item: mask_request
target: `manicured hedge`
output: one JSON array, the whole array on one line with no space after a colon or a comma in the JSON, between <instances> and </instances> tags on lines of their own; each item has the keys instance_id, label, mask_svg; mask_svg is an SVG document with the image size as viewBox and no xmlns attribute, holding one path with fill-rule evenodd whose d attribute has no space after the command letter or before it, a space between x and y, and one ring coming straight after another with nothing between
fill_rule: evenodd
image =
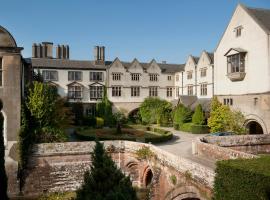
<instances>
[{"instance_id":1,"label":"manicured hedge","mask_svg":"<svg viewBox=\"0 0 270 200\"><path fill-rule=\"evenodd\" d=\"M182 131L187 132L191 132L191 129L193 125L193 123L185 123L180 125L179 126L179 130Z\"/></svg>"},{"instance_id":2,"label":"manicured hedge","mask_svg":"<svg viewBox=\"0 0 270 200\"><path fill-rule=\"evenodd\" d=\"M195 124L191 126L191 132L194 134L205 134L209 133L209 127L206 125L195 125Z\"/></svg>"},{"instance_id":3,"label":"manicured hedge","mask_svg":"<svg viewBox=\"0 0 270 200\"><path fill-rule=\"evenodd\" d=\"M112 134L108 133L108 135L98 136L99 140L121 140L136 141L148 143L156 143L165 142L171 139L172 139L173 135L170 131L163 130L163 129L146 126L138 126L138 129L140 129L144 131L155 132L153 133L158 133L157 136L153 137L149 137L138 138L124 134ZM76 137L80 140L87 141L91 141L95 140L96 135L86 135L80 134L80 129L82 129L83 128L79 128L75 131Z\"/></svg>"},{"instance_id":4,"label":"manicured hedge","mask_svg":"<svg viewBox=\"0 0 270 200\"><path fill-rule=\"evenodd\" d=\"M270 156L265 156L260 158L254 159L248 159L244 160L242 159L222 161L217 162L216 175L214 185L214 199L217 200L270 200Z\"/></svg>"}]
</instances>

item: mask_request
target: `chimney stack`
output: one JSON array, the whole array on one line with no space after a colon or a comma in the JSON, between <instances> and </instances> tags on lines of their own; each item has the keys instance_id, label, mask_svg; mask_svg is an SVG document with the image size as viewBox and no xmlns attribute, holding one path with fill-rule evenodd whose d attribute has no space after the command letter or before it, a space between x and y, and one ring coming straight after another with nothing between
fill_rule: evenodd
<instances>
[{"instance_id":1,"label":"chimney stack","mask_svg":"<svg viewBox=\"0 0 270 200\"><path fill-rule=\"evenodd\" d=\"M56 47L56 57L57 59L61 59L62 58L61 53L61 47L62 46L58 45Z\"/></svg>"},{"instance_id":2,"label":"chimney stack","mask_svg":"<svg viewBox=\"0 0 270 200\"><path fill-rule=\"evenodd\" d=\"M37 56L37 47L36 43L33 43L32 48L32 58L36 58Z\"/></svg>"},{"instance_id":3,"label":"chimney stack","mask_svg":"<svg viewBox=\"0 0 270 200\"><path fill-rule=\"evenodd\" d=\"M59 59L69 59L69 45L57 45L56 48L56 58Z\"/></svg>"},{"instance_id":4,"label":"chimney stack","mask_svg":"<svg viewBox=\"0 0 270 200\"><path fill-rule=\"evenodd\" d=\"M95 64L99 65L103 65L105 62L105 47L103 46L95 46L94 49L94 54Z\"/></svg>"},{"instance_id":5,"label":"chimney stack","mask_svg":"<svg viewBox=\"0 0 270 200\"><path fill-rule=\"evenodd\" d=\"M44 48L43 50L46 52L43 52L43 55L46 55L43 57L48 58L53 58L53 43L51 42L42 42L42 44Z\"/></svg>"}]
</instances>

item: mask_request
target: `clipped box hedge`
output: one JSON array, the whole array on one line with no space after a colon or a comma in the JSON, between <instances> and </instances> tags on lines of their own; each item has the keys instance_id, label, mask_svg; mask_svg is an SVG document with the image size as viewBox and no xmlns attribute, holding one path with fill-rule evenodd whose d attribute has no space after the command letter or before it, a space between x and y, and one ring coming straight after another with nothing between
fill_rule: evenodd
<instances>
[{"instance_id":1,"label":"clipped box hedge","mask_svg":"<svg viewBox=\"0 0 270 200\"><path fill-rule=\"evenodd\" d=\"M264 157L253 159L243 159L220 161L217 162L216 175L214 185L214 199L217 200L270 200L270 156L264 156Z\"/></svg>"},{"instance_id":2,"label":"clipped box hedge","mask_svg":"<svg viewBox=\"0 0 270 200\"><path fill-rule=\"evenodd\" d=\"M209 127L206 125L197 125L193 124L191 127L191 132L194 134L205 134L209 133Z\"/></svg>"}]
</instances>

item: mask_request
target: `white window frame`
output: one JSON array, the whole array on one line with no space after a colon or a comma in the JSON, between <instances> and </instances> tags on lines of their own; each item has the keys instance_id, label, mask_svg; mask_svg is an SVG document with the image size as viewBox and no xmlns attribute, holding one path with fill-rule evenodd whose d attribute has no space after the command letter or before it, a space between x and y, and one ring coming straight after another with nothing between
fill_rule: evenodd
<instances>
[{"instance_id":1,"label":"white window frame","mask_svg":"<svg viewBox=\"0 0 270 200\"><path fill-rule=\"evenodd\" d=\"M131 97L139 97L140 95L140 87L138 86L132 86L131 89Z\"/></svg>"},{"instance_id":2,"label":"white window frame","mask_svg":"<svg viewBox=\"0 0 270 200\"><path fill-rule=\"evenodd\" d=\"M83 75L82 71L68 71L68 81L82 81L83 79ZM80 78L77 77L78 74L80 74Z\"/></svg>"},{"instance_id":3,"label":"white window frame","mask_svg":"<svg viewBox=\"0 0 270 200\"><path fill-rule=\"evenodd\" d=\"M44 81L58 81L58 71L54 70L43 70L42 72L42 76ZM51 78L53 77L52 74L52 73L56 73L56 78Z\"/></svg>"},{"instance_id":4,"label":"white window frame","mask_svg":"<svg viewBox=\"0 0 270 200\"><path fill-rule=\"evenodd\" d=\"M98 85L91 85L89 89L90 95L90 100L94 99L98 100L96 99L101 99L103 98L104 90L104 86Z\"/></svg>"},{"instance_id":5,"label":"white window frame","mask_svg":"<svg viewBox=\"0 0 270 200\"><path fill-rule=\"evenodd\" d=\"M149 80L152 81L158 81L158 74L149 74Z\"/></svg>"},{"instance_id":6,"label":"white window frame","mask_svg":"<svg viewBox=\"0 0 270 200\"><path fill-rule=\"evenodd\" d=\"M99 81L103 81L104 77L104 73L99 71L91 71L89 75L89 80L91 81L95 81L95 82Z\"/></svg>"},{"instance_id":7,"label":"white window frame","mask_svg":"<svg viewBox=\"0 0 270 200\"><path fill-rule=\"evenodd\" d=\"M188 92L188 96L192 96L193 94L193 85L188 85L187 88Z\"/></svg>"},{"instance_id":8,"label":"white window frame","mask_svg":"<svg viewBox=\"0 0 270 200\"><path fill-rule=\"evenodd\" d=\"M156 86L150 86L149 89L149 96L152 97L157 97L158 95L158 87Z\"/></svg>"},{"instance_id":9,"label":"white window frame","mask_svg":"<svg viewBox=\"0 0 270 200\"><path fill-rule=\"evenodd\" d=\"M131 73L131 80L134 81L139 81L140 79L140 74L138 73Z\"/></svg>"},{"instance_id":10,"label":"white window frame","mask_svg":"<svg viewBox=\"0 0 270 200\"><path fill-rule=\"evenodd\" d=\"M115 81L121 81L121 73L112 73L112 80Z\"/></svg>"},{"instance_id":11,"label":"white window frame","mask_svg":"<svg viewBox=\"0 0 270 200\"><path fill-rule=\"evenodd\" d=\"M172 97L173 89L172 87L167 87L167 97Z\"/></svg>"},{"instance_id":12,"label":"white window frame","mask_svg":"<svg viewBox=\"0 0 270 200\"><path fill-rule=\"evenodd\" d=\"M81 86L75 85L71 85L73 86L68 86L68 99L82 99L83 95L83 87Z\"/></svg>"},{"instance_id":13,"label":"white window frame","mask_svg":"<svg viewBox=\"0 0 270 200\"><path fill-rule=\"evenodd\" d=\"M204 83L200 84L200 95L203 96L207 96L207 83Z\"/></svg>"},{"instance_id":14,"label":"white window frame","mask_svg":"<svg viewBox=\"0 0 270 200\"><path fill-rule=\"evenodd\" d=\"M112 97L121 97L122 93L121 88L123 87L119 86L112 86Z\"/></svg>"}]
</instances>

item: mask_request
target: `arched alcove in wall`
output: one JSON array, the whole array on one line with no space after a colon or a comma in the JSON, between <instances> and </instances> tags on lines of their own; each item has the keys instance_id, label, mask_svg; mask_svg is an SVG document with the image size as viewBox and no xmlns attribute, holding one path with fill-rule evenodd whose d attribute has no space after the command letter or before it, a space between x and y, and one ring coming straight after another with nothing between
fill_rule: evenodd
<instances>
[{"instance_id":1,"label":"arched alcove in wall","mask_svg":"<svg viewBox=\"0 0 270 200\"><path fill-rule=\"evenodd\" d=\"M262 120L259 116L251 114L252 115L247 115L246 118L247 119L244 124L244 125L247 130L247 134L266 134L268 133L266 124L264 123L263 118Z\"/></svg>"},{"instance_id":2,"label":"arched alcove in wall","mask_svg":"<svg viewBox=\"0 0 270 200\"><path fill-rule=\"evenodd\" d=\"M148 167L144 170L143 177L143 183L144 187L146 187L150 186L150 185L152 182L153 177L153 173L150 167Z\"/></svg>"}]
</instances>

